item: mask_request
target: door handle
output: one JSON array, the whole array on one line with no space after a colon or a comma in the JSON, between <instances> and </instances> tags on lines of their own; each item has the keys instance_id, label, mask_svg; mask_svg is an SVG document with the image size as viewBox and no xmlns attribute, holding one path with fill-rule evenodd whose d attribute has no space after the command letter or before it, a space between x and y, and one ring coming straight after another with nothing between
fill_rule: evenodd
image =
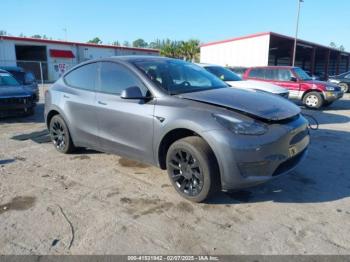
<instances>
[{"instance_id":1,"label":"door handle","mask_svg":"<svg viewBox=\"0 0 350 262\"><path fill-rule=\"evenodd\" d=\"M107 105L107 103L100 101L98 101L98 104L103 105Z\"/></svg>"}]
</instances>

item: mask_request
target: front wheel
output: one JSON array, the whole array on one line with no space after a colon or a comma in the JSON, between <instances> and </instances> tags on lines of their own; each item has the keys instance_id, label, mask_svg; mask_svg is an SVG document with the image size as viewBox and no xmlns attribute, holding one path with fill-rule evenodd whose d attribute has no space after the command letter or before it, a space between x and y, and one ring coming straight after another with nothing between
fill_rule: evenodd
<instances>
[{"instance_id":1,"label":"front wheel","mask_svg":"<svg viewBox=\"0 0 350 262\"><path fill-rule=\"evenodd\" d=\"M220 189L219 170L214 154L209 146L202 138L195 136L191 136L178 140L171 145L167 153L166 161L168 174L172 184L178 193L183 197L194 202L202 202Z\"/></svg>"},{"instance_id":2,"label":"front wheel","mask_svg":"<svg viewBox=\"0 0 350 262\"><path fill-rule=\"evenodd\" d=\"M308 93L304 96L303 101L304 105L309 108L314 109L318 109L322 107L324 102L324 100L322 96L319 92L311 92L309 93Z\"/></svg>"},{"instance_id":3,"label":"front wheel","mask_svg":"<svg viewBox=\"0 0 350 262\"><path fill-rule=\"evenodd\" d=\"M344 93L345 93L349 92L349 88L348 84L344 83L339 83L339 86Z\"/></svg>"},{"instance_id":4,"label":"front wheel","mask_svg":"<svg viewBox=\"0 0 350 262\"><path fill-rule=\"evenodd\" d=\"M61 153L67 154L73 152L75 148L74 144L73 143L67 126L63 118L59 115L56 115L52 117L52 118L49 125L49 131L51 139L57 151Z\"/></svg>"}]
</instances>

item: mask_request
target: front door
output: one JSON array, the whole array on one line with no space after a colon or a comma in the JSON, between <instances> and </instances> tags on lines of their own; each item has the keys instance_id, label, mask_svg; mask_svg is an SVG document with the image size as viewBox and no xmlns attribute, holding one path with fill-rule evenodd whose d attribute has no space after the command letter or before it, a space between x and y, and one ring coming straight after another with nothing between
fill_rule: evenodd
<instances>
[{"instance_id":1,"label":"front door","mask_svg":"<svg viewBox=\"0 0 350 262\"><path fill-rule=\"evenodd\" d=\"M290 69L281 68L275 69L273 70L276 70L275 74L277 79L275 80L275 84L276 84L289 90L289 98L292 99L300 99L301 95L302 95L300 91L300 84L295 76ZM296 81L292 81L293 77Z\"/></svg>"},{"instance_id":2,"label":"front door","mask_svg":"<svg viewBox=\"0 0 350 262\"><path fill-rule=\"evenodd\" d=\"M97 115L99 126L99 133L101 144L103 150L146 162L154 163L153 152L153 117L155 104L155 100L146 101L138 99L134 100L122 99L120 96L121 91L129 87L138 86L146 95L147 89L139 78L130 70L121 64L112 62L100 62L99 84L98 91L96 95L97 107Z\"/></svg>"}]
</instances>

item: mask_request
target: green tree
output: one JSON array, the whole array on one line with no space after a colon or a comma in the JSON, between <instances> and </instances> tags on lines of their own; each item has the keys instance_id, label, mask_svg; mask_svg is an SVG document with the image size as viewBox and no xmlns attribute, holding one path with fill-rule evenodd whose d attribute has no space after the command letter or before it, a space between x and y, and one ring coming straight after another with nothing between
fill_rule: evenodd
<instances>
[{"instance_id":1,"label":"green tree","mask_svg":"<svg viewBox=\"0 0 350 262\"><path fill-rule=\"evenodd\" d=\"M87 42L88 43L98 44L102 44L102 42L100 38L98 37L96 37L92 39Z\"/></svg>"},{"instance_id":2,"label":"green tree","mask_svg":"<svg viewBox=\"0 0 350 262\"><path fill-rule=\"evenodd\" d=\"M7 34L8 33L4 30L0 30L0 36L6 36Z\"/></svg>"},{"instance_id":3,"label":"green tree","mask_svg":"<svg viewBox=\"0 0 350 262\"><path fill-rule=\"evenodd\" d=\"M199 60L200 46L199 48L200 42L200 41L195 39L191 39L189 40L181 43L181 51L183 58L187 60L188 61L194 62Z\"/></svg>"},{"instance_id":4,"label":"green tree","mask_svg":"<svg viewBox=\"0 0 350 262\"><path fill-rule=\"evenodd\" d=\"M41 35L37 34L31 36L32 38L36 38L40 39L43 37Z\"/></svg>"},{"instance_id":5,"label":"green tree","mask_svg":"<svg viewBox=\"0 0 350 262\"><path fill-rule=\"evenodd\" d=\"M169 39L165 40L163 40L162 45L161 43L160 54L163 56L174 58L183 58L181 49L182 43L181 41L173 41Z\"/></svg>"},{"instance_id":6,"label":"green tree","mask_svg":"<svg viewBox=\"0 0 350 262\"><path fill-rule=\"evenodd\" d=\"M328 45L332 48L337 49L341 51L345 51L345 47L342 45L339 46L339 48L335 42L332 42Z\"/></svg>"},{"instance_id":7,"label":"green tree","mask_svg":"<svg viewBox=\"0 0 350 262\"><path fill-rule=\"evenodd\" d=\"M148 47L148 43L142 39L140 38L132 42L133 47L142 48Z\"/></svg>"},{"instance_id":8,"label":"green tree","mask_svg":"<svg viewBox=\"0 0 350 262\"><path fill-rule=\"evenodd\" d=\"M123 46L128 47L130 47L130 43L128 41L124 41L123 44Z\"/></svg>"},{"instance_id":9,"label":"green tree","mask_svg":"<svg viewBox=\"0 0 350 262\"><path fill-rule=\"evenodd\" d=\"M114 41L112 44L112 45L119 46L120 46L120 42L118 41Z\"/></svg>"},{"instance_id":10,"label":"green tree","mask_svg":"<svg viewBox=\"0 0 350 262\"><path fill-rule=\"evenodd\" d=\"M161 49L162 45L162 44L161 40L158 39L154 40L156 41L150 42L148 47L154 49Z\"/></svg>"}]
</instances>

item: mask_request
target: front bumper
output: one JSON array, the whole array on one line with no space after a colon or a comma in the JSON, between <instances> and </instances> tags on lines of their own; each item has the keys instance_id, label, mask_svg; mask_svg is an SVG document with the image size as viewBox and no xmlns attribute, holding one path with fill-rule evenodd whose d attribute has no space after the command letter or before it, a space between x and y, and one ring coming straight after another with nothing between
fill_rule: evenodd
<instances>
[{"instance_id":1,"label":"front bumper","mask_svg":"<svg viewBox=\"0 0 350 262\"><path fill-rule=\"evenodd\" d=\"M31 96L27 96L29 97L22 97L4 98L0 98L0 118L25 115L29 113L35 106L36 105L33 97Z\"/></svg>"},{"instance_id":2,"label":"front bumper","mask_svg":"<svg viewBox=\"0 0 350 262\"><path fill-rule=\"evenodd\" d=\"M330 102L336 101L337 100L343 97L344 93L343 91L324 91L323 94L325 101Z\"/></svg>"},{"instance_id":3,"label":"front bumper","mask_svg":"<svg viewBox=\"0 0 350 262\"><path fill-rule=\"evenodd\" d=\"M269 131L265 134L261 136L251 136L235 135L227 130L216 130L208 132L209 137L206 138L213 150L219 163L221 179L222 189L227 190L238 189L253 186L267 181L277 176L285 174L289 172L296 167L307 154L307 150L310 140L306 119L300 115L298 118L287 123L282 123L269 125Z\"/></svg>"}]
</instances>

